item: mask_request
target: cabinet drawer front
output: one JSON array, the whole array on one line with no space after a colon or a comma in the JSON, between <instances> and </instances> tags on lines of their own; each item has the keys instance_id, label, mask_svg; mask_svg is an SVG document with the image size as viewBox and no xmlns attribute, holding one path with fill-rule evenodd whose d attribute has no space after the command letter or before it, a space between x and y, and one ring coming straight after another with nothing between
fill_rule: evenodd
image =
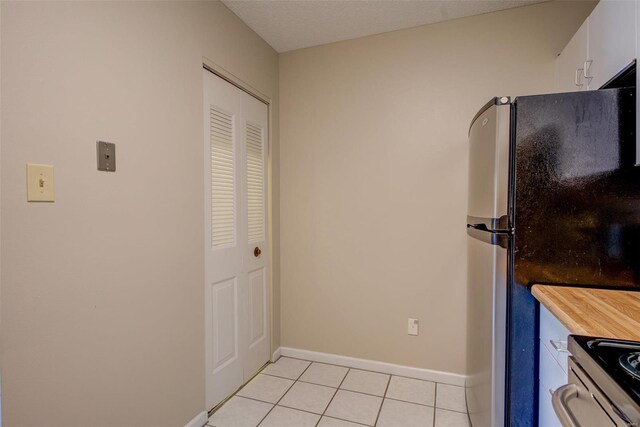
<instances>
[{"instance_id":1,"label":"cabinet drawer front","mask_svg":"<svg viewBox=\"0 0 640 427\"><path fill-rule=\"evenodd\" d=\"M547 395L549 387L554 390L568 382L568 374L562 369L560 365L555 359L550 351L545 346L541 345L540 348L540 375L539 379L541 384L544 384L547 388Z\"/></svg>"},{"instance_id":2,"label":"cabinet drawer front","mask_svg":"<svg viewBox=\"0 0 640 427\"><path fill-rule=\"evenodd\" d=\"M567 362L568 352L566 351L568 335L570 334L569 330L550 312L542 305L540 305L540 326L541 358L542 356L542 347L545 347L553 358L562 368L565 372L568 372Z\"/></svg>"},{"instance_id":3,"label":"cabinet drawer front","mask_svg":"<svg viewBox=\"0 0 640 427\"><path fill-rule=\"evenodd\" d=\"M539 421L538 425L541 427L562 427L561 423L556 415L552 405L552 397L549 391L549 387L540 380L539 399Z\"/></svg>"},{"instance_id":4,"label":"cabinet drawer front","mask_svg":"<svg viewBox=\"0 0 640 427\"><path fill-rule=\"evenodd\" d=\"M552 404L552 392L568 382L568 376L562 370L545 345L540 344L540 367L539 390L539 427L561 427L561 424L555 413Z\"/></svg>"}]
</instances>

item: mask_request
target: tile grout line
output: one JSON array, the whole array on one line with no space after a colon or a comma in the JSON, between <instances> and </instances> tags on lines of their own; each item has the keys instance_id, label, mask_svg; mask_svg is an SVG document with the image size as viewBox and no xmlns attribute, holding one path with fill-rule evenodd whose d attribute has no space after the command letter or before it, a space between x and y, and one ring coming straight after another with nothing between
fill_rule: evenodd
<instances>
[{"instance_id":1,"label":"tile grout line","mask_svg":"<svg viewBox=\"0 0 640 427\"><path fill-rule=\"evenodd\" d=\"M272 374L260 372L261 375L267 375L267 376L279 378L292 380L292 378L290 378L279 375Z\"/></svg>"},{"instance_id":2,"label":"tile grout line","mask_svg":"<svg viewBox=\"0 0 640 427\"><path fill-rule=\"evenodd\" d=\"M435 408L435 404L431 405L419 403L413 401L409 401L396 398L389 397L385 397L384 399L398 402L407 403L412 405L416 405L424 407L433 408ZM460 411L456 411L450 410L453 412L458 412Z\"/></svg>"},{"instance_id":3,"label":"tile grout line","mask_svg":"<svg viewBox=\"0 0 640 427\"><path fill-rule=\"evenodd\" d=\"M347 391L353 393L361 394L374 397L383 398L385 396L373 394L359 391L345 388L340 390ZM412 403L410 402L409 402L407 403Z\"/></svg>"},{"instance_id":4,"label":"tile grout line","mask_svg":"<svg viewBox=\"0 0 640 427\"><path fill-rule=\"evenodd\" d=\"M347 371L344 376L333 395L320 417L320 418L316 424L316 427L317 427L320 422L325 415L326 412L340 389L340 388L348 375L351 369L352 368L347 368Z\"/></svg>"},{"instance_id":5,"label":"tile grout line","mask_svg":"<svg viewBox=\"0 0 640 427\"><path fill-rule=\"evenodd\" d=\"M336 388L336 386L329 385L318 383L312 382L307 380L297 379L299 380L295 380L295 381L307 384L317 385L320 386L332 388ZM278 378L292 380L292 378L285 377L277 375L265 373L261 373L261 375L265 375ZM365 394L369 394L367 393L362 393Z\"/></svg>"},{"instance_id":6,"label":"tile grout line","mask_svg":"<svg viewBox=\"0 0 640 427\"><path fill-rule=\"evenodd\" d=\"M317 386L331 388L336 389L336 387L332 386L330 386L323 384L316 383L308 381L299 380L297 381L306 384L315 385Z\"/></svg>"},{"instance_id":7,"label":"tile grout line","mask_svg":"<svg viewBox=\"0 0 640 427\"><path fill-rule=\"evenodd\" d=\"M438 383L436 383L436 385L434 393L434 405L433 422L433 426L435 427L436 421L437 403L437 397L438 387Z\"/></svg>"},{"instance_id":8,"label":"tile grout line","mask_svg":"<svg viewBox=\"0 0 640 427\"><path fill-rule=\"evenodd\" d=\"M386 398L387 393L390 385L390 382L392 378L392 376L390 375L386 385L385 389L376 418L374 424L374 426L378 424L377 423L379 419L382 408L383 405Z\"/></svg>"},{"instance_id":9,"label":"tile grout line","mask_svg":"<svg viewBox=\"0 0 640 427\"><path fill-rule=\"evenodd\" d=\"M263 422L278 404L297 382L296 378L291 385L287 389L283 394L273 406L258 423L256 426L257 427ZM312 364L312 362L310 362L307 366L297 378L300 378L309 368Z\"/></svg>"},{"instance_id":10,"label":"tile grout line","mask_svg":"<svg viewBox=\"0 0 640 427\"><path fill-rule=\"evenodd\" d=\"M318 416L322 416L321 414L307 410L293 407L284 405L282 404L280 404L276 406L278 406L282 408L285 408L290 409L295 411L299 411L311 414Z\"/></svg>"},{"instance_id":11,"label":"tile grout line","mask_svg":"<svg viewBox=\"0 0 640 427\"><path fill-rule=\"evenodd\" d=\"M434 407L434 409L438 409L442 411L448 412L452 412L458 414L462 414L467 415L470 413L461 411L450 409L438 407Z\"/></svg>"},{"instance_id":12,"label":"tile grout line","mask_svg":"<svg viewBox=\"0 0 640 427\"><path fill-rule=\"evenodd\" d=\"M336 420L343 421L349 423L356 424L360 426L369 427L374 427L367 424L364 424L360 422L352 421L347 420L333 416L324 415L321 419L324 418L328 418Z\"/></svg>"}]
</instances>

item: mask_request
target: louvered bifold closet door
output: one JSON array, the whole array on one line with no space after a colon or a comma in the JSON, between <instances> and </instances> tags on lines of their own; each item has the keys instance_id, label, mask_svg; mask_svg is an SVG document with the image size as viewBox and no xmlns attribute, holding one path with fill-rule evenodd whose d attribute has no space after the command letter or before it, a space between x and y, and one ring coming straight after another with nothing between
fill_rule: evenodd
<instances>
[{"instance_id":1,"label":"louvered bifold closet door","mask_svg":"<svg viewBox=\"0 0 640 427\"><path fill-rule=\"evenodd\" d=\"M267 213L267 194L268 110L267 105L227 81L204 70L203 74L204 158L204 236L203 240L205 257L204 303L205 341L205 398L207 409L211 409L238 389L246 381L254 376L270 358L270 322L269 251Z\"/></svg>"},{"instance_id":2,"label":"louvered bifold closet door","mask_svg":"<svg viewBox=\"0 0 640 427\"><path fill-rule=\"evenodd\" d=\"M209 410L240 387L244 380L244 354L246 350L246 301L247 273L242 261L245 247L243 167L244 123L241 95L237 89L218 77L204 71L203 77L204 159L204 223L205 281L204 285L205 335L205 370L206 402Z\"/></svg>"},{"instance_id":3,"label":"louvered bifold closet door","mask_svg":"<svg viewBox=\"0 0 640 427\"><path fill-rule=\"evenodd\" d=\"M248 238L248 243L258 243L264 241L265 237L265 176L264 129L257 125L250 123L246 123L246 172L247 194L247 216Z\"/></svg>"},{"instance_id":4,"label":"louvered bifold closet door","mask_svg":"<svg viewBox=\"0 0 640 427\"><path fill-rule=\"evenodd\" d=\"M234 116L212 106L210 106L211 161L211 248L219 248L232 246L236 245L236 214L237 210L236 201L234 129Z\"/></svg>"}]
</instances>

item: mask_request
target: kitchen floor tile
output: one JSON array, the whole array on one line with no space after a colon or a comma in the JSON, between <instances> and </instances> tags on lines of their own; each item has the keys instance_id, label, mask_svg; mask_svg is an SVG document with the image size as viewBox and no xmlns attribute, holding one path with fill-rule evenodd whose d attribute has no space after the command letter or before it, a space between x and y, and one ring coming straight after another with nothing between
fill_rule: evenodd
<instances>
[{"instance_id":1,"label":"kitchen floor tile","mask_svg":"<svg viewBox=\"0 0 640 427\"><path fill-rule=\"evenodd\" d=\"M344 367L314 362L309 367L298 380L327 386L337 388L343 380L349 369Z\"/></svg>"},{"instance_id":2,"label":"kitchen floor tile","mask_svg":"<svg viewBox=\"0 0 640 427\"><path fill-rule=\"evenodd\" d=\"M455 412L441 409L437 408L435 416L435 427L470 427L468 416L466 413Z\"/></svg>"},{"instance_id":3,"label":"kitchen floor tile","mask_svg":"<svg viewBox=\"0 0 640 427\"><path fill-rule=\"evenodd\" d=\"M432 382L402 377L392 376L385 397L408 402L431 406L435 406L435 390L436 384Z\"/></svg>"},{"instance_id":4,"label":"kitchen floor tile","mask_svg":"<svg viewBox=\"0 0 640 427\"><path fill-rule=\"evenodd\" d=\"M375 427L433 427L434 412L434 408L427 406L393 400L385 399L377 422Z\"/></svg>"},{"instance_id":5,"label":"kitchen floor tile","mask_svg":"<svg viewBox=\"0 0 640 427\"><path fill-rule=\"evenodd\" d=\"M240 390L237 395L271 403L277 403L279 399L283 396L294 382L293 380L266 375L259 374Z\"/></svg>"},{"instance_id":6,"label":"kitchen floor tile","mask_svg":"<svg viewBox=\"0 0 640 427\"><path fill-rule=\"evenodd\" d=\"M390 376L389 375L367 371L351 369L340 387L341 389L353 391L370 394L378 396L384 396Z\"/></svg>"},{"instance_id":7,"label":"kitchen floor tile","mask_svg":"<svg viewBox=\"0 0 640 427\"><path fill-rule=\"evenodd\" d=\"M342 390L338 390L330 404L325 414L328 416L373 426L375 422L382 402L382 398L374 396Z\"/></svg>"},{"instance_id":8,"label":"kitchen floor tile","mask_svg":"<svg viewBox=\"0 0 640 427\"><path fill-rule=\"evenodd\" d=\"M293 409L276 406L260 424L260 427L315 427L318 422L320 415L313 414Z\"/></svg>"},{"instance_id":9,"label":"kitchen floor tile","mask_svg":"<svg viewBox=\"0 0 640 427\"><path fill-rule=\"evenodd\" d=\"M436 407L465 413L467 412L464 387L455 386L437 383L436 402Z\"/></svg>"},{"instance_id":10,"label":"kitchen floor tile","mask_svg":"<svg viewBox=\"0 0 640 427\"><path fill-rule=\"evenodd\" d=\"M333 418L325 416L323 416L319 422L318 427L362 427L363 425Z\"/></svg>"},{"instance_id":11,"label":"kitchen floor tile","mask_svg":"<svg viewBox=\"0 0 640 427\"><path fill-rule=\"evenodd\" d=\"M372 426L377 423L377 427L469 427L464 388L443 384L326 364L283 357L277 363L269 365L215 412L208 420L207 426L220 427L280 427L353 427Z\"/></svg>"},{"instance_id":12,"label":"kitchen floor tile","mask_svg":"<svg viewBox=\"0 0 640 427\"><path fill-rule=\"evenodd\" d=\"M255 427L265 416L271 409L274 405L240 397L234 396L229 400L209 418L208 425L219 427Z\"/></svg>"},{"instance_id":13,"label":"kitchen floor tile","mask_svg":"<svg viewBox=\"0 0 640 427\"><path fill-rule=\"evenodd\" d=\"M315 413L322 414L328 405L336 391L335 388L301 382L296 382L280 401L279 405Z\"/></svg>"},{"instance_id":14,"label":"kitchen floor tile","mask_svg":"<svg viewBox=\"0 0 640 427\"><path fill-rule=\"evenodd\" d=\"M266 366L261 373L291 379L298 379L300 376L311 363L311 362L302 360L285 357L280 357L276 362Z\"/></svg>"}]
</instances>

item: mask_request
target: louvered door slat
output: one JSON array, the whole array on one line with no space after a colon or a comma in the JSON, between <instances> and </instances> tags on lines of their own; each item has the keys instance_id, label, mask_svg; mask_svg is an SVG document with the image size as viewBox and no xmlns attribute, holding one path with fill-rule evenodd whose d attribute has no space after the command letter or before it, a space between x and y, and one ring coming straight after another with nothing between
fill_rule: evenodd
<instances>
[{"instance_id":1,"label":"louvered door slat","mask_svg":"<svg viewBox=\"0 0 640 427\"><path fill-rule=\"evenodd\" d=\"M246 174L247 196L247 211L248 239L249 243L261 242L265 239L264 190L264 132L262 128L251 123L247 123L246 128Z\"/></svg>"},{"instance_id":2,"label":"louvered door slat","mask_svg":"<svg viewBox=\"0 0 640 427\"><path fill-rule=\"evenodd\" d=\"M234 246L236 242L236 216L235 185L235 151L233 133L234 116L212 106L210 106L210 135L211 157L211 244L212 248L218 248Z\"/></svg>"}]
</instances>

